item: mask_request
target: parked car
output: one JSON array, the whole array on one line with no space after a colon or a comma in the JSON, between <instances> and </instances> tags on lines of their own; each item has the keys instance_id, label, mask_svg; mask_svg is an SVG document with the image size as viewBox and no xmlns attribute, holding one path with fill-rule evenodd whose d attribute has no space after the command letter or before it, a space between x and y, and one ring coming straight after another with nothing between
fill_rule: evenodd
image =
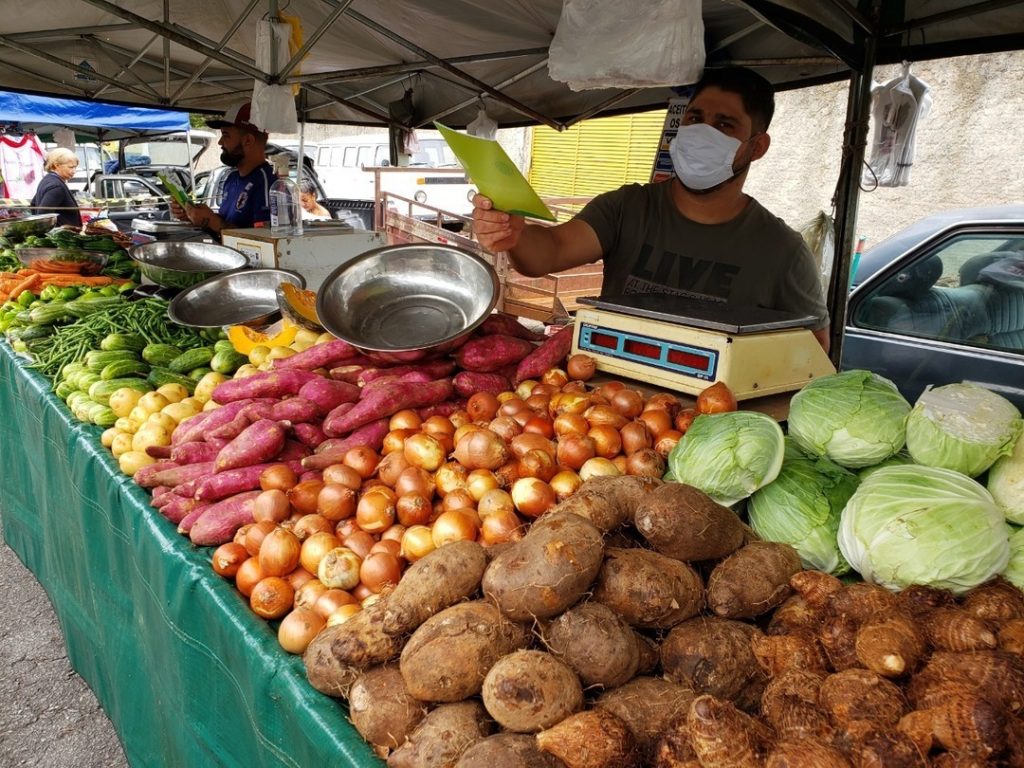
<instances>
[{"instance_id":1,"label":"parked car","mask_svg":"<svg viewBox=\"0 0 1024 768\"><path fill-rule=\"evenodd\" d=\"M939 385L963 380L976 382L998 392L1024 410L1024 205L1009 205L985 208L952 210L920 220L864 253L855 274L850 295L841 362L842 369L870 369L892 380L912 403L929 384Z\"/></svg>"},{"instance_id":2,"label":"parked car","mask_svg":"<svg viewBox=\"0 0 1024 768\"><path fill-rule=\"evenodd\" d=\"M74 151L79 160L79 164L72 179L67 182L68 187L74 193L88 189L89 181L97 171L101 171L109 160L109 154L99 143L82 143L76 145ZM47 152L57 147L56 143L48 142L43 146Z\"/></svg>"}]
</instances>

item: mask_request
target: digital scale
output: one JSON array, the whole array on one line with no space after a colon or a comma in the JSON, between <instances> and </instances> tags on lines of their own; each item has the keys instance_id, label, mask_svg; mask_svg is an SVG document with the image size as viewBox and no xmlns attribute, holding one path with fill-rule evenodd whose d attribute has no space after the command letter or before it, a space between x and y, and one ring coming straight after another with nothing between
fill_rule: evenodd
<instances>
[{"instance_id":1,"label":"digital scale","mask_svg":"<svg viewBox=\"0 0 1024 768\"><path fill-rule=\"evenodd\" d=\"M719 380L725 383L739 401L799 389L812 379L837 371L808 326L814 318L754 307L742 307L663 294L632 294L610 297L577 299L584 306L577 309L572 352L582 352L596 358L598 370L693 395Z\"/></svg>"}]
</instances>

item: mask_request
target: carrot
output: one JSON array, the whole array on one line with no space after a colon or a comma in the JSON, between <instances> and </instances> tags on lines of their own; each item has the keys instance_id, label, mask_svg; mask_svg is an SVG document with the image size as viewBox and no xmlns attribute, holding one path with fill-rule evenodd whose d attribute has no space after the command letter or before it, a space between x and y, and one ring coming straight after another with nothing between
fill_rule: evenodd
<instances>
[{"instance_id":1,"label":"carrot","mask_svg":"<svg viewBox=\"0 0 1024 768\"><path fill-rule=\"evenodd\" d=\"M15 287L10 293L10 299L17 299L24 291L33 289L37 284L39 280L38 274L34 274L27 277Z\"/></svg>"},{"instance_id":2,"label":"carrot","mask_svg":"<svg viewBox=\"0 0 1024 768\"><path fill-rule=\"evenodd\" d=\"M80 273L81 267L80 263L68 262L63 262L52 260L36 260L33 264L33 268L38 272Z\"/></svg>"}]
</instances>

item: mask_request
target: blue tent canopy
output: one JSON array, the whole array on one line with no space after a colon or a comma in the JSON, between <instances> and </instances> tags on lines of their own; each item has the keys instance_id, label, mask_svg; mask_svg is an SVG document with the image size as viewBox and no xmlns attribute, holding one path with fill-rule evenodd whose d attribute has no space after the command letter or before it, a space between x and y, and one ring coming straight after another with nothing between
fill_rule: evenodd
<instances>
[{"instance_id":1,"label":"blue tent canopy","mask_svg":"<svg viewBox=\"0 0 1024 768\"><path fill-rule=\"evenodd\" d=\"M47 97L0 90L0 126L15 126L22 131L30 130L42 135L51 134L55 129L63 127L71 128L78 134L83 134L103 140L112 140L124 137L189 130L189 118L186 112L127 106L92 101Z\"/></svg>"}]
</instances>

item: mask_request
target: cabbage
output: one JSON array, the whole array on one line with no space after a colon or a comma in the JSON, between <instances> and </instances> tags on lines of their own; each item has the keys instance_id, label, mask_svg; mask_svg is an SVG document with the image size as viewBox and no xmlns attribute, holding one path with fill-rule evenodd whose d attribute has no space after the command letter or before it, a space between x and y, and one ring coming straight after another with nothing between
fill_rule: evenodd
<instances>
[{"instance_id":1,"label":"cabbage","mask_svg":"<svg viewBox=\"0 0 1024 768\"><path fill-rule=\"evenodd\" d=\"M915 465L880 468L862 481L842 512L838 535L839 548L850 564L867 581L899 590L912 584L924 584L961 593L1003 571L1009 559L1009 529L993 498L983 486L963 474L947 469Z\"/></svg>"},{"instance_id":2,"label":"cabbage","mask_svg":"<svg viewBox=\"0 0 1024 768\"><path fill-rule=\"evenodd\" d=\"M774 419L762 413L750 411L735 411L708 415L698 415L668 456L669 471L678 482L693 486L705 492L720 504L727 506L747 497L756 490L772 482L780 471L784 454L784 437L780 426Z\"/></svg>"},{"instance_id":3,"label":"cabbage","mask_svg":"<svg viewBox=\"0 0 1024 768\"><path fill-rule=\"evenodd\" d=\"M857 487L859 481L855 475L826 458L806 456L791 440L787 439L784 462L776 480L752 494L747 507L751 527L762 539L790 544L799 554L804 567L839 575L851 568L839 551L836 536L842 510Z\"/></svg>"},{"instance_id":4,"label":"cabbage","mask_svg":"<svg viewBox=\"0 0 1024 768\"><path fill-rule=\"evenodd\" d=\"M1009 538L1010 555L1008 564L1002 574L1010 582L1020 589L1024 590L1024 528L1018 528L1012 532Z\"/></svg>"},{"instance_id":5,"label":"cabbage","mask_svg":"<svg viewBox=\"0 0 1024 768\"><path fill-rule=\"evenodd\" d=\"M876 464L895 454L903 447L905 438L905 421L911 407L891 381L869 371L853 370L812 380L791 398L788 422L789 433L806 452L825 457L846 468L861 468Z\"/></svg>"},{"instance_id":6,"label":"cabbage","mask_svg":"<svg viewBox=\"0 0 1024 768\"><path fill-rule=\"evenodd\" d=\"M988 490L1002 510L1007 520L1017 524L1024 524L1024 437L1017 439L1015 448L1011 453L998 459L989 470L987 484Z\"/></svg>"},{"instance_id":7,"label":"cabbage","mask_svg":"<svg viewBox=\"0 0 1024 768\"><path fill-rule=\"evenodd\" d=\"M869 475L879 469L890 466L911 465L915 463L908 453L904 450L901 451L877 464L872 466L860 469L857 473L858 478L862 481Z\"/></svg>"},{"instance_id":8,"label":"cabbage","mask_svg":"<svg viewBox=\"0 0 1024 768\"><path fill-rule=\"evenodd\" d=\"M1022 420L1019 411L1005 398L980 386L967 383L959 383L928 389L921 395L907 419L907 449L916 463L955 470L974 478L986 470L1001 456L1011 453L1022 428Z\"/></svg>"}]
</instances>

